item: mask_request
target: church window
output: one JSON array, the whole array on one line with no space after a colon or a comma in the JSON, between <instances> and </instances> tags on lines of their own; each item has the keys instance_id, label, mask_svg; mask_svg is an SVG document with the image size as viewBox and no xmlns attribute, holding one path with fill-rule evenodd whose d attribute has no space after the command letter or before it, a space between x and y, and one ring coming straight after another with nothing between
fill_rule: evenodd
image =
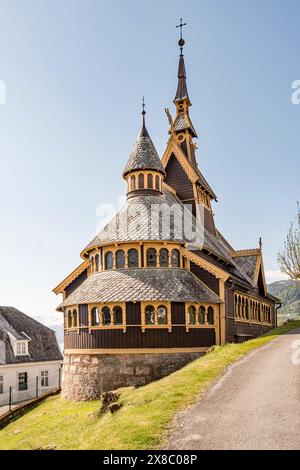
<instances>
[{"instance_id":1,"label":"church window","mask_svg":"<svg viewBox=\"0 0 300 470\"><path fill-rule=\"evenodd\" d=\"M124 268L125 266L125 254L123 250L118 250L116 253L116 267L119 268Z\"/></svg>"},{"instance_id":2,"label":"church window","mask_svg":"<svg viewBox=\"0 0 300 470\"><path fill-rule=\"evenodd\" d=\"M68 327L71 328L72 326L72 314L71 310L68 310Z\"/></svg>"},{"instance_id":3,"label":"church window","mask_svg":"<svg viewBox=\"0 0 300 470\"><path fill-rule=\"evenodd\" d=\"M92 326L98 326L100 324L99 311L97 307L93 307L91 313L91 318Z\"/></svg>"},{"instance_id":4,"label":"church window","mask_svg":"<svg viewBox=\"0 0 300 470\"><path fill-rule=\"evenodd\" d=\"M147 251L147 267L155 267L156 265L156 250L153 248L149 248Z\"/></svg>"},{"instance_id":5,"label":"church window","mask_svg":"<svg viewBox=\"0 0 300 470\"><path fill-rule=\"evenodd\" d=\"M99 254L96 254L95 259L95 270L98 271L99 271Z\"/></svg>"},{"instance_id":6,"label":"church window","mask_svg":"<svg viewBox=\"0 0 300 470\"><path fill-rule=\"evenodd\" d=\"M111 323L111 315L109 307L106 306L102 308L103 322L104 325L110 325Z\"/></svg>"},{"instance_id":7,"label":"church window","mask_svg":"<svg viewBox=\"0 0 300 470\"><path fill-rule=\"evenodd\" d=\"M114 324L117 325L121 325L123 323L122 312L122 308L119 306L115 306L113 309Z\"/></svg>"},{"instance_id":8,"label":"church window","mask_svg":"<svg viewBox=\"0 0 300 470\"><path fill-rule=\"evenodd\" d=\"M189 306L188 311L188 323L191 324L195 324L196 322L196 310L195 306Z\"/></svg>"},{"instance_id":9,"label":"church window","mask_svg":"<svg viewBox=\"0 0 300 470\"><path fill-rule=\"evenodd\" d=\"M158 324L167 324L167 308L165 306L161 305L160 305L157 310L158 322Z\"/></svg>"},{"instance_id":10,"label":"church window","mask_svg":"<svg viewBox=\"0 0 300 470\"><path fill-rule=\"evenodd\" d=\"M135 190L136 188L136 178L134 174L131 178L131 190Z\"/></svg>"},{"instance_id":11,"label":"church window","mask_svg":"<svg viewBox=\"0 0 300 470\"><path fill-rule=\"evenodd\" d=\"M151 189L153 189L153 178L152 174L148 174L147 179L148 188Z\"/></svg>"},{"instance_id":12,"label":"church window","mask_svg":"<svg viewBox=\"0 0 300 470\"><path fill-rule=\"evenodd\" d=\"M168 251L166 248L161 248L159 254L159 261L160 267L168 267L169 252Z\"/></svg>"},{"instance_id":13,"label":"church window","mask_svg":"<svg viewBox=\"0 0 300 470\"><path fill-rule=\"evenodd\" d=\"M157 174L155 177L155 186L156 190L160 190L160 182L159 177Z\"/></svg>"},{"instance_id":14,"label":"church window","mask_svg":"<svg viewBox=\"0 0 300 470\"><path fill-rule=\"evenodd\" d=\"M128 266L129 268L133 268L138 267L138 251L135 249L133 248L128 250Z\"/></svg>"},{"instance_id":15,"label":"church window","mask_svg":"<svg viewBox=\"0 0 300 470\"><path fill-rule=\"evenodd\" d=\"M106 270L113 269L113 255L111 251L110 251L105 254L105 268Z\"/></svg>"},{"instance_id":16,"label":"church window","mask_svg":"<svg viewBox=\"0 0 300 470\"><path fill-rule=\"evenodd\" d=\"M75 327L79 326L78 325L78 320L77 311L75 308L73 311L73 322L72 326Z\"/></svg>"},{"instance_id":17,"label":"church window","mask_svg":"<svg viewBox=\"0 0 300 470\"><path fill-rule=\"evenodd\" d=\"M179 262L180 258L179 251L177 249L173 249L171 255L171 261L172 267L179 267Z\"/></svg>"},{"instance_id":18,"label":"church window","mask_svg":"<svg viewBox=\"0 0 300 470\"><path fill-rule=\"evenodd\" d=\"M145 323L149 325L153 325L155 322L155 310L153 306L151 305L147 305L145 311Z\"/></svg>"},{"instance_id":19,"label":"church window","mask_svg":"<svg viewBox=\"0 0 300 470\"><path fill-rule=\"evenodd\" d=\"M200 306L198 310L199 324L205 324L205 308L202 304L202 306Z\"/></svg>"},{"instance_id":20,"label":"church window","mask_svg":"<svg viewBox=\"0 0 300 470\"><path fill-rule=\"evenodd\" d=\"M214 312L213 307L209 306L207 312L207 320L208 324L213 325L214 323Z\"/></svg>"},{"instance_id":21,"label":"church window","mask_svg":"<svg viewBox=\"0 0 300 470\"><path fill-rule=\"evenodd\" d=\"M138 180L139 189L143 189L144 187L144 175L142 172L140 175L139 173Z\"/></svg>"}]
</instances>

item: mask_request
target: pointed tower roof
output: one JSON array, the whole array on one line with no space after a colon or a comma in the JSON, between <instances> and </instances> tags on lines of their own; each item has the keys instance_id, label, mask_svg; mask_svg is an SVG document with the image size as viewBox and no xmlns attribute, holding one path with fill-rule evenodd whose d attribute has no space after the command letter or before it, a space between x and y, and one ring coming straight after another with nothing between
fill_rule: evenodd
<instances>
[{"instance_id":1,"label":"pointed tower roof","mask_svg":"<svg viewBox=\"0 0 300 470\"><path fill-rule=\"evenodd\" d=\"M185 42L182 36L182 27L187 25L185 24L187 23L182 23L182 18L180 18L180 24L175 27L180 28L180 40L179 38L178 44L180 48L179 64L178 71L178 83L176 95L174 99L174 103L185 99L188 101L188 105L192 105L191 104L188 94L186 82L186 73L183 52L183 47L185 43Z\"/></svg>"},{"instance_id":2,"label":"pointed tower roof","mask_svg":"<svg viewBox=\"0 0 300 470\"><path fill-rule=\"evenodd\" d=\"M125 177L128 173L139 170L150 170L159 172L165 175L165 170L162 164L154 145L148 132L145 123L145 115L146 113L144 108L145 106L143 100L143 109L142 113L143 119L142 124L142 128L139 135L136 140L126 166L123 172L123 177Z\"/></svg>"},{"instance_id":3,"label":"pointed tower roof","mask_svg":"<svg viewBox=\"0 0 300 470\"><path fill-rule=\"evenodd\" d=\"M188 94L186 80L186 72L185 68L184 57L182 53L181 53L179 57L178 78L178 84L175 99L174 97L174 102L180 101L186 99L188 102L190 106L191 104ZM179 43L180 44L184 44L184 40L180 38ZM181 45L181 49L182 51L182 47Z\"/></svg>"}]
</instances>

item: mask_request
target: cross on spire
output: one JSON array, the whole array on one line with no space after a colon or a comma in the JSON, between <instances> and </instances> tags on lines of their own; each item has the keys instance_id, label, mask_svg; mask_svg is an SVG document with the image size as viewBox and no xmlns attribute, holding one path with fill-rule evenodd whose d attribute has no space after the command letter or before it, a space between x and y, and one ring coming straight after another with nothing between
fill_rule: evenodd
<instances>
[{"instance_id":1,"label":"cross on spire","mask_svg":"<svg viewBox=\"0 0 300 470\"><path fill-rule=\"evenodd\" d=\"M182 23L182 18L180 18L180 24L175 26L177 27L175 28L180 28L180 39L182 39L182 30L183 26L186 26L186 23Z\"/></svg>"}]
</instances>

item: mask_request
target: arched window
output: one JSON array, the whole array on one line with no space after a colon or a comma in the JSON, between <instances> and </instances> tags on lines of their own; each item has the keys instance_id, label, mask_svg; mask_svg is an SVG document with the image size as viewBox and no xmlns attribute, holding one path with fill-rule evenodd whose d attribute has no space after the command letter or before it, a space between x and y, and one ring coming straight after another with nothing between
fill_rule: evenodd
<instances>
[{"instance_id":1,"label":"arched window","mask_svg":"<svg viewBox=\"0 0 300 470\"><path fill-rule=\"evenodd\" d=\"M148 188L151 189L153 189L153 178L152 174L148 174L147 179Z\"/></svg>"},{"instance_id":2,"label":"arched window","mask_svg":"<svg viewBox=\"0 0 300 470\"><path fill-rule=\"evenodd\" d=\"M78 322L77 311L75 308L73 311L73 325L71 326L76 327L78 326Z\"/></svg>"},{"instance_id":3,"label":"arched window","mask_svg":"<svg viewBox=\"0 0 300 470\"><path fill-rule=\"evenodd\" d=\"M205 308L204 306L200 306L198 310L199 322L201 324L205 324Z\"/></svg>"},{"instance_id":4,"label":"arched window","mask_svg":"<svg viewBox=\"0 0 300 470\"><path fill-rule=\"evenodd\" d=\"M155 310L153 306L151 305L147 305L145 311L145 323L151 325L153 325L155 322Z\"/></svg>"},{"instance_id":5,"label":"arched window","mask_svg":"<svg viewBox=\"0 0 300 470\"><path fill-rule=\"evenodd\" d=\"M109 307L106 306L102 308L103 324L106 325L110 325L111 323L111 316Z\"/></svg>"},{"instance_id":6,"label":"arched window","mask_svg":"<svg viewBox=\"0 0 300 470\"><path fill-rule=\"evenodd\" d=\"M106 270L113 269L113 255L111 251L108 251L105 255L105 268Z\"/></svg>"},{"instance_id":7,"label":"arched window","mask_svg":"<svg viewBox=\"0 0 300 470\"><path fill-rule=\"evenodd\" d=\"M159 177L157 174L155 177L155 188L156 190L160 190L160 182Z\"/></svg>"},{"instance_id":8,"label":"arched window","mask_svg":"<svg viewBox=\"0 0 300 470\"><path fill-rule=\"evenodd\" d=\"M179 267L179 261L180 257L179 250L175 249L173 249L171 253L171 261L172 267Z\"/></svg>"},{"instance_id":9,"label":"arched window","mask_svg":"<svg viewBox=\"0 0 300 470\"><path fill-rule=\"evenodd\" d=\"M132 191L136 189L136 179L134 174L131 178L131 189Z\"/></svg>"},{"instance_id":10,"label":"arched window","mask_svg":"<svg viewBox=\"0 0 300 470\"><path fill-rule=\"evenodd\" d=\"M116 253L116 267L119 268L124 268L125 266L125 254L123 250L118 250Z\"/></svg>"},{"instance_id":11,"label":"arched window","mask_svg":"<svg viewBox=\"0 0 300 470\"><path fill-rule=\"evenodd\" d=\"M92 326L96 326L100 324L99 311L97 307L93 307L91 313L91 320Z\"/></svg>"},{"instance_id":12,"label":"arched window","mask_svg":"<svg viewBox=\"0 0 300 470\"><path fill-rule=\"evenodd\" d=\"M246 319L249 319L249 306L248 299L246 299L245 302L245 307Z\"/></svg>"},{"instance_id":13,"label":"arched window","mask_svg":"<svg viewBox=\"0 0 300 470\"><path fill-rule=\"evenodd\" d=\"M168 267L168 262L169 254L167 249L165 248L161 248L159 254L159 261L160 267Z\"/></svg>"},{"instance_id":14,"label":"arched window","mask_svg":"<svg viewBox=\"0 0 300 470\"><path fill-rule=\"evenodd\" d=\"M138 183L139 189L143 189L144 187L144 175L142 172L140 175L139 173L138 179Z\"/></svg>"},{"instance_id":15,"label":"arched window","mask_svg":"<svg viewBox=\"0 0 300 470\"><path fill-rule=\"evenodd\" d=\"M67 325L70 329L72 326L72 314L71 310L68 310L68 317L67 315L68 321Z\"/></svg>"},{"instance_id":16,"label":"arched window","mask_svg":"<svg viewBox=\"0 0 300 470\"><path fill-rule=\"evenodd\" d=\"M135 249L133 248L128 250L128 266L129 268L138 267L138 251Z\"/></svg>"},{"instance_id":17,"label":"arched window","mask_svg":"<svg viewBox=\"0 0 300 470\"><path fill-rule=\"evenodd\" d=\"M122 312L122 308L119 306L115 306L113 309L114 324L117 325L121 325L123 322Z\"/></svg>"},{"instance_id":18,"label":"arched window","mask_svg":"<svg viewBox=\"0 0 300 470\"><path fill-rule=\"evenodd\" d=\"M167 309L164 305L160 305L157 310L158 318L158 324L167 324Z\"/></svg>"},{"instance_id":19,"label":"arched window","mask_svg":"<svg viewBox=\"0 0 300 470\"><path fill-rule=\"evenodd\" d=\"M94 257L92 257L91 260L91 272L94 273L95 267L94 261Z\"/></svg>"},{"instance_id":20,"label":"arched window","mask_svg":"<svg viewBox=\"0 0 300 470\"><path fill-rule=\"evenodd\" d=\"M188 309L188 323L191 324L195 324L196 322L196 310L195 306L189 306Z\"/></svg>"},{"instance_id":21,"label":"arched window","mask_svg":"<svg viewBox=\"0 0 300 470\"><path fill-rule=\"evenodd\" d=\"M156 250L153 248L149 248L147 251L147 267L155 267L156 265Z\"/></svg>"},{"instance_id":22,"label":"arched window","mask_svg":"<svg viewBox=\"0 0 300 470\"><path fill-rule=\"evenodd\" d=\"M99 271L99 254L96 254L95 259L95 267L96 271Z\"/></svg>"},{"instance_id":23,"label":"arched window","mask_svg":"<svg viewBox=\"0 0 300 470\"><path fill-rule=\"evenodd\" d=\"M207 312L207 320L208 324L209 324L213 325L214 323L214 312L213 307L209 306Z\"/></svg>"}]
</instances>

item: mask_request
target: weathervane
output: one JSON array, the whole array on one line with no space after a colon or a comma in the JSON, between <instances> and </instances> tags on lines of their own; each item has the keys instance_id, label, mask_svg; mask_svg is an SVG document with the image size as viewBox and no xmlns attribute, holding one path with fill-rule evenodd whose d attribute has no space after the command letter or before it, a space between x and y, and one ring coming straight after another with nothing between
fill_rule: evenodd
<instances>
[{"instance_id":1,"label":"weathervane","mask_svg":"<svg viewBox=\"0 0 300 470\"><path fill-rule=\"evenodd\" d=\"M183 26L186 26L186 23L182 23L182 18L180 18L180 24L175 26L177 27L175 28L180 28L180 38L178 42L179 47L180 45L180 51L182 55L182 50L185 43L184 39L182 37L182 30Z\"/></svg>"}]
</instances>

